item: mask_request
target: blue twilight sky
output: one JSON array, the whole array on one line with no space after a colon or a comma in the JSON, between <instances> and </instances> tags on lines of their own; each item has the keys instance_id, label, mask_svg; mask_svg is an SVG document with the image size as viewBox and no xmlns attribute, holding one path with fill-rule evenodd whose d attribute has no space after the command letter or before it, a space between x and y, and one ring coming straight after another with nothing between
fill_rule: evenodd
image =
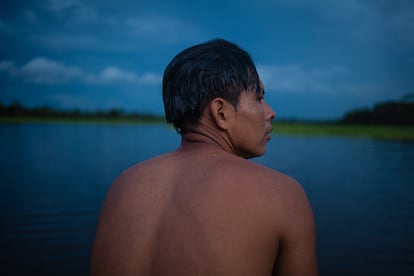
<instances>
[{"instance_id":1,"label":"blue twilight sky","mask_svg":"<svg viewBox=\"0 0 414 276\"><path fill-rule=\"evenodd\" d=\"M414 1L408 0L233 0L213 0L200 2L193 0L110 1L106 0L7 0L0 3L0 103L7 104L15 100L27 106L49 106L59 108L77 108L90 110L120 108L129 111L148 112L163 114L161 95L161 81L164 68L175 54L187 47L214 38L220 37L235 42L250 53L256 64L265 86L267 100L275 109L280 118L331 119L340 117L348 110L361 107L370 107L381 101L401 99L404 95L414 92Z\"/></svg>"}]
</instances>

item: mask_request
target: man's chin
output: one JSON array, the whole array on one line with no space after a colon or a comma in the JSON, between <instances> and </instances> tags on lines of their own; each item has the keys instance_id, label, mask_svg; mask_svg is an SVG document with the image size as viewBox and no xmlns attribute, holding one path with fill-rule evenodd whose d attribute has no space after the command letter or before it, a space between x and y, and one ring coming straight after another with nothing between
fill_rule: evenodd
<instances>
[{"instance_id":1,"label":"man's chin","mask_svg":"<svg viewBox=\"0 0 414 276\"><path fill-rule=\"evenodd\" d=\"M247 154L243 155L245 156L240 156L246 159L250 159L260 157L264 155L266 150L265 148L263 151L253 153Z\"/></svg>"}]
</instances>

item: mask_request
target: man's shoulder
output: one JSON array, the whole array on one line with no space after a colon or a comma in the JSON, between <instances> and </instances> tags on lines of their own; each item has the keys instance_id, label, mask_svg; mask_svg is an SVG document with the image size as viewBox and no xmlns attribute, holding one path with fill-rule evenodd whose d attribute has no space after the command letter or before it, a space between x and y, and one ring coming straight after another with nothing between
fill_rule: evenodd
<instances>
[{"instance_id":1,"label":"man's shoulder","mask_svg":"<svg viewBox=\"0 0 414 276\"><path fill-rule=\"evenodd\" d=\"M171 154L171 153L167 153L152 157L151 158L146 160L140 161L134 164L122 171L118 177L120 179L128 179L137 175L147 174L151 174L153 171L161 170L162 167L166 166L173 164L172 162L168 162L172 159Z\"/></svg>"},{"instance_id":2,"label":"man's shoulder","mask_svg":"<svg viewBox=\"0 0 414 276\"><path fill-rule=\"evenodd\" d=\"M239 158L235 158L235 161L227 162L226 166L228 170L231 170L235 172L235 174L241 177L250 179L251 177L257 180L257 181L285 183L298 183L295 179L288 175L277 170L270 168L247 159Z\"/></svg>"},{"instance_id":3,"label":"man's shoulder","mask_svg":"<svg viewBox=\"0 0 414 276\"><path fill-rule=\"evenodd\" d=\"M114 180L111 186L111 190L119 190L128 191L138 189L139 187L138 183L146 183L144 182L156 183L153 181L160 178L169 171L173 171L173 168L170 168L173 162L166 161L170 158L168 154L163 154L143 161L138 162L134 164L120 172L118 176Z\"/></svg>"},{"instance_id":4,"label":"man's shoulder","mask_svg":"<svg viewBox=\"0 0 414 276\"><path fill-rule=\"evenodd\" d=\"M228 181L233 180L240 188L243 187L249 190L261 190L269 193L269 195L274 195L278 197L284 195L289 197L294 196L299 193L299 194L303 193L303 189L300 183L296 179L289 175L284 173L249 160L237 157L232 158L228 158L217 164L218 175L223 175L223 173Z\"/></svg>"}]
</instances>

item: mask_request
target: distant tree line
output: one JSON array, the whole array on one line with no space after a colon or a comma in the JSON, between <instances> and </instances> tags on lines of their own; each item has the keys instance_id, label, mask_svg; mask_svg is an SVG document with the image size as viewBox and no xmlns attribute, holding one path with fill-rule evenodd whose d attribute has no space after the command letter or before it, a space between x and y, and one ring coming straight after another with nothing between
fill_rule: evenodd
<instances>
[{"instance_id":1,"label":"distant tree line","mask_svg":"<svg viewBox=\"0 0 414 276\"><path fill-rule=\"evenodd\" d=\"M55 109L48 106L39 107L31 108L26 107L15 101L8 105L4 105L0 102L0 117L25 117L48 118L94 118L110 119L113 118L121 118L136 119L148 121L160 121L164 119L160 116L154 115L155 114L132 112L125 112L124 110L115 108L104 111L100 110L92 111L82 111L78 109L68 110L69 111Z\"/></svg>"},{"instance_id":2,"label":"distant tree line","mask_svg":"<svg viewBox=\"0 0 414 276\"><path fill-rule=\"evenodd\" d=\"M133 112L125 112L124 110L115 108L104 111L100 110L94 111L82 111L78 109L69 110L69 111L55 109L47 106L31 108L25 107L15 101L8 105L4 105L0 102L0 117L25 117L48 118L66 118L71 119L94 118L103 119L124 118L128 119L158 122L164 122L164 118L153 114ZM386 102L375 105L372 109L366 108L352 110L346 113L338 122L343 124L380 125L399 125L414 126L414 94L409 94L400 101Z\"/></svg>"},{"instance_id":3,"label":"distant tree line","mask_svg":"<svg viewBox=\"0 0 414 276\"><path fill-rule=\"evenodd\" d=\"M414 108L413 93L404 97L402 101L386 102L375 105L373 109L365 108L361 109L353 110L345 114L343 118L339 121L342 123L349 124L362 124L389 125L414 126Z\"/></svg>"}]
</instances>

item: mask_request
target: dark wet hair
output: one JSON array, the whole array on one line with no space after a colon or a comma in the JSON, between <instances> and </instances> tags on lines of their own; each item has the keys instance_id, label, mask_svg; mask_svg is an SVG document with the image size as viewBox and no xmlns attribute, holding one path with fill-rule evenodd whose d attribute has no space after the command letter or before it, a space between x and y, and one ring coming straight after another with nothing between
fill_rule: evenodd
<instances>
[{"instance_id":1,"label":"dark wet hair","mask_svg":"<svg viewBox=\"0 0 414 276\"><path fill-rule=\"evenodd\" d=\"M215 98L220 97L228 101L236 108L238 104L240 95L244 91L247 93L256 93L259 97L260 89L259 78L254 64L249 54L245 51L234 44L222 39L217 39L193 46L177 54L168 65L165 70L163 80L163 97L166 119L168 123L172 124L179 133L186 133L191 125L197 124L206 105Z\"/></svg>"}]
</instances>

